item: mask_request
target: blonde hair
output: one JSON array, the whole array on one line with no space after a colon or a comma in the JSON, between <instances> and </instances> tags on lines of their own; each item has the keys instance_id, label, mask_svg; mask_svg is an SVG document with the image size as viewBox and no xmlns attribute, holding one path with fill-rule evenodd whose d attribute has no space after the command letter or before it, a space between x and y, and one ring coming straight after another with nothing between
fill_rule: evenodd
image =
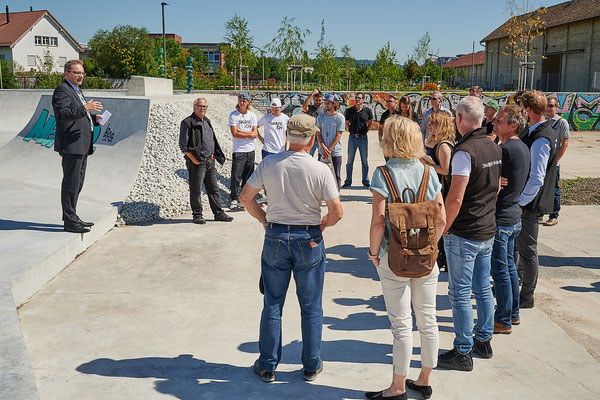
<instances>
[{"instance_id":1,"label":"blonde hair","mask_svg":"<svg viewBox=\"0 0 600 400\"><path fill-rule=\"evenodd\" d=\"M456 129L454 124L453 117L446 112L440 110L431 114L429 118L428 122L436 124L436 129L435 134L433 138L433 143L437 144L444 140L449 140L454 141L456 134Z\"/></svg>"},{"instance_id":2,"label":"blonde hair","mask_svg":"<svg viewBox=\"0 0 600 400\"><path fill-rule=\"evenodd\" d=\"M396 115L393 115L386 119L383 128L383 139L381 145L385 156L392 158L406 159L419 158L423 157L425 154L421 131L419 125L410 119Z\"/></svg>"}]
</instances>

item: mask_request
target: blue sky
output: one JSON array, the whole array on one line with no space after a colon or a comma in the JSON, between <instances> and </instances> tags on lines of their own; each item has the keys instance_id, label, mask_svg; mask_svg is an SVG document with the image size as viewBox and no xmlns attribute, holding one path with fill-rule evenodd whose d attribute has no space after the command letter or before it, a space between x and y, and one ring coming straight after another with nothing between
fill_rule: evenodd
<instances>
[{"instance_id":1,"label":"blue sky","mask_svg":"<svg viewBox=\"0 0 600 400\"><path fill-rule=\"evenodd\" d=\"M244 1L166 0L169 5L165 7L166 32L179 34L185 42L222 42L224 33L224 24L235 12L247 19L255 45L261 47L273 39L283 16L295 17L299 27L310 29L312 33L306 40L305 49L312 53L319 38L321 20L325 18L326 40L332 42L338 50L346 43L352 48L352 55L357 59L374 59L377 51L388 39L397 52L397 61L404 62L418 39L427 31L431 35L433 49L440 49L441 56L453 56L460 53L470 53L475 40L475 51L484 50L479 41L499 26L506 20L504 0L465 0L443 1L437 0L413 1L399 0L386 2L382 1L278 1L266 0ZM104 0L100 2L69 0L5 0L11 11L28 11L30 6L35 10L48 9L77 40L86 43L98 29L111 29L116 25L144 26L151 32L162 32L160 0ZM562 1L551 1L529 0L529 4L547 6L557 4Z\"/></svg>"}]
</instances>

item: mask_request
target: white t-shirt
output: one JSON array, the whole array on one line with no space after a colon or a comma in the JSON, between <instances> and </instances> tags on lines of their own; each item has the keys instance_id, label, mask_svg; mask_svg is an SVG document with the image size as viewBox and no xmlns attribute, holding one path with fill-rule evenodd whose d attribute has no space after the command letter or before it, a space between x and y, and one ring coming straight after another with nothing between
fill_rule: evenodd
<instances>
[{"instance_id":1,"label":"white t-shirt","mask_svg":"<svg viewBox=\"0 0 600 400\"><path fill-rule=\"evenodd\" d=\"M285 147L287 123L289 119L288 115L282 114L276 117L271 112L260 119L258 122L258 127L264 127L264 150L270 153L278 153L285 151Z\"/></svg>"},{"instance_id":2,"label":"white t-shirt","mask_svg":"<svg viewBox=\"0 0 600 400\"><path fill-rule=\"evenodd\" d=\"M253 188L266 190L268 203L266 215L267 222L295 225L319 225L321 220L321 200L332 200L339 197L337 185L328 166L303 152L286 151L264 158L247 182Z\"/></svg>"},{"instance_id":3,"label":"white t-shirt","mask_svg":"<svg viewBox=\"0 0 600 400\"><path fill-rule=\"evenodd\" d=\"M254 126L258 126L256 114L250 111L245 114L240 113L238 110L234 110L229 116L228 126L236 126L239 130L251 132ZM255 143L254 139L243 139L232 137L233 148L232 153L241 152L250 152L255 150Z\"/></svg>"},{"instance_id":4,"label":"white t-shirt","mask_svg":"<svg viewBox=\"0 0 600 400\"><path fill-rule=\"evenodd\" d=\"M470 176L471 170L471 155L465 151L458 150L454 155L452 159L452 175L463 176Z\"/></svg>"}]
</instances>

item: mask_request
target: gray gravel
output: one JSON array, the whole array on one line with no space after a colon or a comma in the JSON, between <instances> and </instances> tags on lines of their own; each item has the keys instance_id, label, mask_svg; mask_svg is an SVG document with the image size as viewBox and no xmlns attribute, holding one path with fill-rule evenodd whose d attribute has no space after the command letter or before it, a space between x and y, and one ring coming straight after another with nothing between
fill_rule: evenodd
<instances>
[{"instance_id":1,"label":"gray gravel","mask_svg":"<svg viewBox=\"0 0 600 400\"><path fill-rule=\"evenodd\" d=\"M191 113L193 100L163 101L153 102L151 109L145 146L140 168L133 187L118 216L117 225L139 225L151 223L158 220L171 218L191 211L189 201L188 173L183 156L178 144L180 122ZM232 140L227 122L229 113L234 110L237 100L235 96L223 95L205 94L209 107L207 115L215 129L218 141L227 159L223 166L216 162L218 182L223 206L229 207L229 188L231 168ZM212 213L203 187L202 205L207 217ZM256 164L261 161L260 149L262 148L260 142L256 139ZM264 115L253 108L259 119Z\"/></svg>"}]
</instances>

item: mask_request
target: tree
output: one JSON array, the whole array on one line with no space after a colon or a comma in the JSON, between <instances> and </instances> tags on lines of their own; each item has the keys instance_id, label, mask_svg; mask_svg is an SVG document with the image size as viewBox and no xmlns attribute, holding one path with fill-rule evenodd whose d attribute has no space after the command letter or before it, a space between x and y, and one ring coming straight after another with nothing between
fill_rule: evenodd
<instances>
[{"instance_id":1,"label":"tree","mask_svg":"<svg viewBox=\"0 0 600 400\"><path fill-rule=\"evenodd\" d=\"M348 45L344 45L341 49L342 56L341 65L343 69L345 74L344 74L346 79L353 79L355 68L355 59L351 55L351 49Z\"/></svg>"},{"instance_id":2,"label":"tree","mask_svg":"<svg viewBox=\"0 0 600 400\"><path fill-rule=\"evenodd\" d=\"M305 41L305 37L311 33L309 29L302 29L294 24L296 18L292 18L285 16L281 22L277 34L270 43L265 46L267 50L272 52L276 57L287 63L297 64L302 60L304 52L303 48Z\"/></svg>"},{"instance_id":3,"label":"tree","mask_svg":"<svg viewBox=\"0 0 600 400\"><path fill-rule=\"evenodd\" d=\"M417 42L415 46L413 46L413 56L416 61L423 65L431 58L430 54L437 54L439 51L439 49L435 50L431 47L431 40L430 36L427 31Z\"/></svg>"},{"instance_id":4,"label":"tree","mask_svg":"<svg viewBox=\"0 0 600 400\"><path fill-rule=\"evenodd\" d=\"M416 61L412 59L408 59L404 66L404 72L406 80L410 82L410 81L417 79L417 75L419 74L419 69L418 65Z\"/></svg>"},{"instance_id":5,"label":"tree","mask_svg":"<svg viewBox=\"0 0 600 400\"><path fill-rule=\"evenodd\" d=\"M194 70L201 72L207 72L209 62L208 58L198 46L193 46L188 49L189 55L193 58L193 62Z\"/></svg>"},{"instance_id":6,"label":"tree","mask_svg":"<svg viewBox=\"0 0 600 400\"><path fill-rule=\"evenodd\" d=\"M104 75L116 78L128 78L132 75L156 76L158 67L154 59L156 54L153 41L149 37L146 28L138 28L128 25L118 25L112 31L102 30L98 30L88 43L90 50L90 58L93 58L96 66Z\"/></svg>"},{"instance_id":7,"label":"tree","mask_svg":"<svg viewBox=\"0 0 600 400\"><path fill-rule=\"evenodd\" d=\"M505 24L503 30L509 36L509 41L503 54L519 58L524 58L525 62L530 54L530 45L535 38L542 35L547 22L542 19L547 10L544 6L534 10L529 10L527 0L507 0L506 13L511 16Z\"/></svg>"},{"instance_id":8,"label":"tree","mask_svg":"<svg viewBox=\"0 0 600 400\"><path fill-rule=\"evenodd\" d=\"M48 49L44 49L42 57L36 55L36 61L37 67L40 73L45 74L51 74L54 69L54 57Z\"/></svg>"},{"instance_id":9,"label":"tree","mask_svg":"<svg viewBox=\"0 0 600 400\"><path fill-rule=\"evenodd\" d=\"M253 65L252 59L253 57L252 52L253 38L250 34L247 20L235 13L234 16L225 23L225 33L224 40L227 44L225 51L225 62L227 70L232 70L237 67L239 72L240 66L244 65L244 59L249 67Z\"/></svg>"},{"instance_id":10,"label":"tree","mask_svg":"<svg viewBox=\"0 0 600 400\"><path fill-rule=\"evenodd\" d=\"M396 63L396 50L392 48L389 41L382 47L378 50L375 61L373 65L373 70L376 78L379 83L380 89L382 89L387 85L388 89L391 84L398 82L399 69Z\"/></svg>"},{"instance_id":11,"label":"tree","mask_svg":"<svg viewBox=\"0 0 600 400\"><path fill-rule=\"evenodd\" d=\"M334 82L337 81L339 74L339 63L337 57L337 51L331 42L327 43L325 41L325 27L324 20L322 20L321 27L321 33L319 41L317 43L317 49L315 49L316 56L315 61L315 73L322 81L323 88L327 89L331 89Z\"/></svg>"},{"instance_id":12,"label":"tree","mask_svg":"<svg viewBox=\"0 0 600 400\"><path fill-rule=\"evenodd\" d=\"M19 88L19 85L8 61L4 60L0 60L0 67L2 74L2 89L14 89Z\"/></svg>"}]
</instances>

